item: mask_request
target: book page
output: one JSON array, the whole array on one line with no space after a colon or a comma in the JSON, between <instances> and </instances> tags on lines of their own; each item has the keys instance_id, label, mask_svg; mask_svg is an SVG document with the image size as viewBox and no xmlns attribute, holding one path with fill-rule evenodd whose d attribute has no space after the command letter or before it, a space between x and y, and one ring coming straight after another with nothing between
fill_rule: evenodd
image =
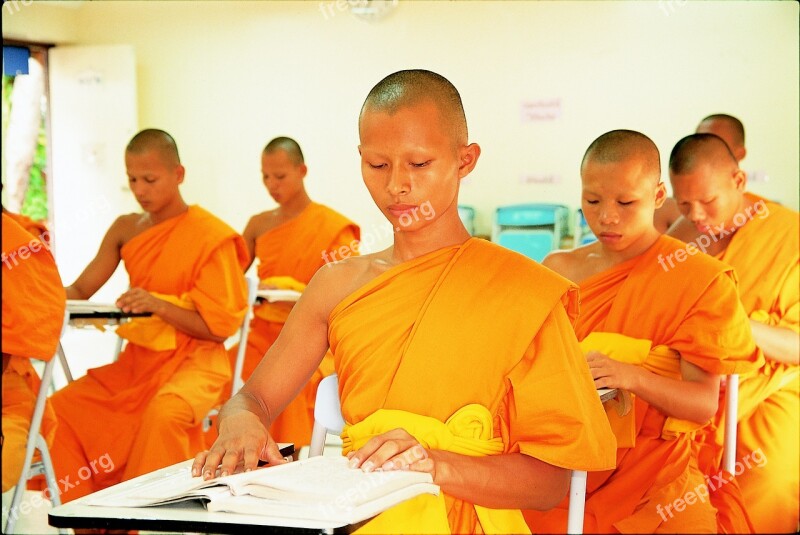
<instances>
[{"instance_id":1,"label":"book page","mask_svg":"<svg viewBox=\"0 0 800 535\"><path fill-rule=\"evenodd\" d=\"M348 467L348 458L320 456L291 463L260 472L248 481L240 479L228 481L233 495L247 494L267 499L318 504L339 502L346 503L348 507L355 507L405 487L415 484L433 483L431 474L406 471L376 471L368 473Z\"/></svg>"}]
</instances>

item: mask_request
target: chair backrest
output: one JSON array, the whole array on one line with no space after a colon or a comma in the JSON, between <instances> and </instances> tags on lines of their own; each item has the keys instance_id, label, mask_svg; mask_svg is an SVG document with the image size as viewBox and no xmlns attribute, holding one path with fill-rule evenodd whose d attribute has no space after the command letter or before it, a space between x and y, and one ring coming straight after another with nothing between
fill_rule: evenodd
<instances>
[{"instance_id":1,"label":"chair backrest","mask_svg":"<svg viewBox=\"0 0 800 535\"><path fill-rule=\"evenodd\" d=\"M256 301L258 289L258 280L253 277L246 277L247 289L247 300L248 304L245 316L241 327L232 383L232 388L231 397L235 395L241 388L244 384L242 373L252 315L252 308Z\"/></svg>"},{"instance_id":2,"label":"chair backrest","mask_svg":"<svg viewBox=\"0 0 800 535\"><path fill-rule=\"evenodd\" d=\"M500 245L520 253L538 262L542 261L548 253L554 249L554 243L555 235L552 231L533 229L535 230L524 230L511 229L500 231L495 241Z\"/></svg>"},{"instance_id":3,"label":"chair backrest","mask_svg":"<svg viewBox=\"0 0 800 535\"><path fill-rule=\"evenodd\" d=\"M561 247L561 242L566 235L569 225L569 210L565 205L538 203L499 206L495 213L492 232L492 241L522 253L540 262L548 252ZM550 240L549 247L546 246L548 236ZM535 241L535 245L530 244Z\"/></svg>"},{"instance_id":4,"label":"chair backrest","mask_svg":"<svg viewBox=\"0 0 800 535\"><path fill-rule=\"evenodd\" d=\"M309 451L309 457L322 455L327 433L340 435L345 424L341 411L338 389L338 377L335 373L322 379L319 384L317 390L314 411L314 421Z\"/></svg>"},{"instance_id":5,"label":"chair backrest","mask_svg":"<svg viewBox=\"0 0 800 535\"><path fill-rule=\"evenodd\" d=\"M582 210L578 208L575 214L574 229L574 247L588 244L598 240L589 227Z\"/></svg>"}]
</instances>

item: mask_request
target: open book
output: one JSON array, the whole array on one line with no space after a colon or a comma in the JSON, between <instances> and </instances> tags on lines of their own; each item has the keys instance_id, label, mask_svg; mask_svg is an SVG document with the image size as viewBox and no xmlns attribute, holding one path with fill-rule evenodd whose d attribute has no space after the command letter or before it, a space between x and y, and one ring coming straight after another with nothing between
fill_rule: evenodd
<instances>
[{"instance_id":1,"label":"open book","mask_svg":"<svg viewBox=\"0 0 800 535\"><path fill-rule=\"evenodd\" d=\"M164 505L190 500L201 500L209 511L216 511L351 524L366 520L399 503L425 493L438 495L439 487L433 483L431 474L405 471L366 472L350 468L345 457L320 456L271 467L264 468L205 481L190 475L192 459L98 492L81 500L86 505L116 507L142 507Z\"/></svg>"}]
</instances>

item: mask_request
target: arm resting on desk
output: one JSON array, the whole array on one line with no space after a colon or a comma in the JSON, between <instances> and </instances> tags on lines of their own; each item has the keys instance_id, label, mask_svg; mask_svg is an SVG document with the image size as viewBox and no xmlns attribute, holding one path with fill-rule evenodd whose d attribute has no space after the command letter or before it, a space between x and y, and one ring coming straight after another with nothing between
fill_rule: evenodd
<instances>
[{"instance_id":1,"label":"arm resting on desk","mask_svg":"<svg viewBox=\"0 0 800 535\"><path fill-rule=\"evenodd\" d=\"M132 288L121 295L116 304L125 312L139 313L146 312L153 313L177 329L195 338L223 343L225 338L213 334L210 330L200 314L195 310L188 310L158 298L141 288Z\"/></svg>"}]
</instances>

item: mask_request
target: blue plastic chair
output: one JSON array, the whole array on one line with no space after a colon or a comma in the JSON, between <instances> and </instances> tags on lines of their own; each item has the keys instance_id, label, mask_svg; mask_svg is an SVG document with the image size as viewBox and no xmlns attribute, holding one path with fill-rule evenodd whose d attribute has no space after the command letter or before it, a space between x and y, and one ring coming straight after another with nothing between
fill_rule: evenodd
<instances>
[{"instance_id":1,"label":"blue plastic chair","mask_svg":"<svg viewBox=\"0 0 800 535\"><path fill-rule=\"evenodd\" d=\"M575 232L574 247L582 246L597 240L596 236L592 232L585 218L581 209L577 209L575 217Z\"/></svg>"},{"instance_id":2,"label":"blue plastic chair","mask_svg":"<svg viewBox=\"0 0 800 535\"><path fill-rule=\"evenodd\" d=\"M568 226L569 209L565 206L554 204L521 204L499 207L496 211L492 237L492 241L541 262L548 253L555 249L560 248L561 241L567 232Z\"/></svg>"}]
</instances>

